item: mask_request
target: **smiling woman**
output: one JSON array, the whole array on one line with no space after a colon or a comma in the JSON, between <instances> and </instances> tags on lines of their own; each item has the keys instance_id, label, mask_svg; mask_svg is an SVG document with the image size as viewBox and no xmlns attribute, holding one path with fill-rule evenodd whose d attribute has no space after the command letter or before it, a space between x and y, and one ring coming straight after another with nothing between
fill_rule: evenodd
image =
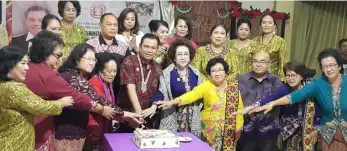
<instances>
[{"instance_id":1,"label":"smiling woman","mask_svg":"<svg viewBox=\"0 0 347 151\"><path fill-rule=\"evenodd\" d=\"M260 50L264 51L270 54L270 58L274 61L270 64L270 71L268 72L275 74L285 80L284 74L281 70L286 62L287 62L287 57L288 51L285 40L279 36L278 37L275 33L277 26L275 19L271 14L264 14L261 18L260 22L262 33L262 35L254 38L253 40L256 41L257 49Z\"/></svg>"},{"instance_id":2,"label":"smiling woman","mask_svg":"<svg viewBox=\"0 0 347 151\"><path fill-rule=\"evenodd\" d=\"M178 39L174 41L168 51L168 56L174 63L170 64L163 72L163 73L160 77L160 82L158 90L152 99L154 103L155 102L165 100L172 100L177 97L185 93L190 91L202 82L202 78L199 71L195 68L190 65L190 61L194 58L194 54L195 52L189 41L184 39ZM175 108L171 108L166 110L162 110L160 119L160 129L166 129L175 132L179 131L180 132L188 131L199 137L201 137L200 111L202 107L202 103L199 101L189 105L182 106L177 109ZM154 109L151 114L156 111ZM154 107L157 108L156 104Z\"/></svg>"},{"instance_id":3,"label":"smiling woman","mask_svg":"<svg viewBox=\"0 0 347 151\"><path fill-rule=\"evenodd\" d=\"M207 44L206 46L199 47L192 62L192 65L199 70L199 71L202 75L204 80L208 79L209 74L205 69L207 64L209 60L216 57L220 57L225 58L225 60L228 64L228 71L231 71L234 67L232 65L231 58L233 58L233 54L229 53L229 49L227 43L226 44L227 38L227 30L225 26L223 25L215 25L211 30L211 44ZM232 74L234 74L229 72L225 74L228 74L226 75Z\"/></svg>"},{"instance_id":4,"label":"smiling woman","mask_svg":"<svg viewBox=\"0 0 347 151\"><path fill-rule=\"evenodd\" d=\"M225 79L229 69L228 65L223 58L218 57L210 60L207 64L206 71L211 78L198 85L192 90L181 95L173 100L156 102L156 105L164 111L169 110L174 111L176 106L182 107L186 105L192 104L202 98L204 107L201 112L201 124L202 139L204 140L217 151L226 150L234 151L236 150L235 146L240 137L241 129L243 125L243 115L238 115L236 116L231 114L232 111L237 111L242 109L243 105L240 93L238 87L238 81L231 79ZM184 123L185 127L188 123Z\"/></svg>"},{"instance_id":5,"label":"smiling woman","mask_svg":"<svg viewBox=\"0 0 347 151\"><path fill-rule=\"evenodd\" d=\"M25 79L26 73L29 69L28 64L28 60L25 49L15 46L6 46L0 49L0 84L1 94L0 103L2 104L0 107L0 148L3 150L20 150L24 148L28 150L34 150L35 135L34 126L34 117L38 115L59 115L64 107L70 106L74 103L71 97L65 97L57 101L47 101L42 99L27 88L23 82Z\"/></svg>"}]
</instances>

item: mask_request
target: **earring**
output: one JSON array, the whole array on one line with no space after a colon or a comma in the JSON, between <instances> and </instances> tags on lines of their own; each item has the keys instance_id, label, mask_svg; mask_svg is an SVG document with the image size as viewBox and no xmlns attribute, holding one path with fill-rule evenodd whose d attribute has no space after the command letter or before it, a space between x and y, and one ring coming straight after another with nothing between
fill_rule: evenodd
<instances>
[{"instance_id":1,"label":"earring","mask_svg":"<svg viewBox=\"0 0 347 151\"><path fill-rule=\"evenodd\" d=\"M12 77L10 73L8 73L7 76L8 79L12 79Z\"/></svg>"}]
</instances>

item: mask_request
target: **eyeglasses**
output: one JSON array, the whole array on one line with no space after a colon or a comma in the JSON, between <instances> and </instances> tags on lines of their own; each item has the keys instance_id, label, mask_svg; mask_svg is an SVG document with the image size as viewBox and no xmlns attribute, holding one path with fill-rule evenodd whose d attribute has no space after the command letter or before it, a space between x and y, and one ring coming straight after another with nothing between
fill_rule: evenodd
<instances>
[{"instance_id":1,"label":"eyeglasses","mask_svg":"<svg viewBox=\"0 0 347 151\"><path fill-rule=\"evenodd\" d=\"M265 60L260 61L256 60L252 60L252 63L261 65L265 65L266 64L270 62L268 61L263 61Z\"/></svg>"},{"instance_id":2,"label":"eyeglasses","mask_svg":"<svg viewBox=\"0 0 347 151\"><path fill-rule=\"evenodd\" d=\"M287 79L295 79L298 75L297 74L293 74L291 75L289 74L284 77Z\"/></svg>"},{"instance_id":3,"label":"eyeglasses","mask_svg":"<svg viewBox=\"0 0 347 151\"><path fill-rule=\"evenodd\" d=\"M337 66L336 62L335 64L323 65L322 68L323 70L327 70L328 68L331 69L335 69L336 65Z\"/></svg>"},{"instance_id":4,"label":"eyeglasses","mask_svg":"<svg viewBox=\"0 0 347 151\"><path fill-rule=\"evenodd\" d=\"M84 57L81 57L91 62L97 62L97 59L88 58Z\"/></svg>"},{"instance_id":5,"label":"eyeglasses","mask_svg":"<svg viewBox=\"0 0 347 151\"><path fill-rule=\"evenodd\" d=\"M60 54L52 53L52 56L57 57L55 58L60 59L62 56L62 54Z\"/></svg>"}]
</instances>

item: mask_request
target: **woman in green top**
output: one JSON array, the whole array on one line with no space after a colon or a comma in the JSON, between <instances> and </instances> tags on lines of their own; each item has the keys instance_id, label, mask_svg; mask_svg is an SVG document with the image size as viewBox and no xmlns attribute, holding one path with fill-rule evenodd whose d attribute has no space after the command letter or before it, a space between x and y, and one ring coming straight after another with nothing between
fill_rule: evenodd
<instances>
[{"instance_id":1,"label":"woman in green top","mask_svg":"<svg viewBox=\"0 0 347 151\"><path fill-rule=\"evenodd\" d=\"M80 25L76 23L74 23L75 19L80 15L81 10L81 6L79 2L80 1L59 1L58 4L58 12L59 14L62 18L61 22L62 26L62 32L61 36L63 40L65 45L62 51L63 53L63 60L65 60L70 54L72 50L76 45L81 43L85 43L87 39L87 33L84 28Z\"/></svg>"}]
</instances>

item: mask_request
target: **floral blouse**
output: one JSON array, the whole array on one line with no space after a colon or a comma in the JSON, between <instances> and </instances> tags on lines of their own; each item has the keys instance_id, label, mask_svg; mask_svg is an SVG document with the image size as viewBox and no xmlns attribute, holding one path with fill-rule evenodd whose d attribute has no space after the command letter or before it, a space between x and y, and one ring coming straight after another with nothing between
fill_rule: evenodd
<instances>
[{"instance_id":1,"label":"floral blouse","mask_svg":"<svg viewBox=\"0 0 347 151\"><path fill-rule=\"evenodd\" d=\"M298 103L307 99L311 97L314 98L321 107L323 112L322 119L319 126L316 126L316 129L329 145L331 143L337 129L340 128L343 136L347 142L347 105L346 100L347 96L347 75L342 74L342 81L338 90L335 94L332 87L329 83L326 77L322 76L316 78L309 84L303 88L297 91L292 93L288 96L292 104Z\"/></svg>"},{"instance_id":2,"label":"floral blouse","mask_svg":"<svg viewBox=\"0 0 347 151\"><path fill-rule=\"evenodd\" d=\"M218 147L213 147L219 143L223 142L217 140L222 137L224 132L225 117L226 110L225 112L227 98L227 94L224 92L217 92L215 85L209 80L207 80L193 89L192 91L188 92L177 98L181 101L179 106L190 104L200 99L203 99L203 104L204 104L202 112L201 110L202 134L207 140L210 145L217 150ZM236 129L242 128L244 120L242 115L236 115ZM241 95L239 94L237 110L243 109L243 105Z\"/></svg>"},{"instance_id":3,"label":"floral blouse","mask_svg":"<svg viewBox=\"0 0 347 151\"><path fill-rule=\"evenodd\" d=\"M73 28L67 29L69 28L62 27L62 34L61 36L64 42L65 46L64 46L62 51L63 55L63 59L66 59L71 53L74 47L78 44L85 43L87 39L87 33L83 27L81 25L74 23L72 27Z\"/></svg>"},{"instance_id":4,"label":"floral blouse","mask_svg":"<svg viewBox=\"0 0 347 151\"><path fill-rule=\"evenodd\" d=\"M257 51L257 44L255 41L251 40L249 40L249 46L241 49L236 48L235 45L235 40L229 40L228 43L229 53L228 51L232 64L232 69L231 73L236 76L238 76L247 72L251 71L251 65L252 57L255 51Z\"/></svg>"},{"instance_id":5,"label":"floral blouse","mask_svg":"<svg viewBox=\"0 0 347 151\"><path fill-rule=\"evenodd\" d=\"M275 35L274 35L270 42L267 45L263 44L263 37L261 36L255 37L253 40L257 42L257 47L258 51L264 51L268 53L269 53L271 61L269 68L270 73L272 73L278 75L283 80L285 80L284 74L282 71L282 69L285 63L287 62L288 58L288 51L285 40L279 36Z\"/></svg>"},{"instance_id":6,"label":"floral blouse","mask_svg":"<svg viewBox=\"0 0 347 151\"><path fill-rule=\"evenodd\" d=\"M83 111L69 108L71 109L64 109L62 114L56 117L55 116L56 134L56 139L61 139L72 138L76 139L86 137L87 131L87 127L89 115L89 111ZM121 116L124 114L122 109L116 106L111 105L112 103L101 96L97 94L87 79L80 74L75 70L68 70L61 73L61 76L74 88L78 91L88 96L93 100L98 103L104 106L113 106L114 107L116 112L116 116Z\"/></svg>"},{"instance_id":7,"label":"floral blouse","mask_svg":"<svg viewBox=\"0 0 347 151\"><path fill-rule=\"evenodd\" d=\"M36 95L31 91L27 87L25 84L11 81L12 82L0 82L0 105L0 150L9 151L30 150L34 150L35 139L34 120L35 115L59 115L62 110L62 105L60 101L47 101Z\"/></svg>"},{"instance_id":8,"label":"floral blouse","mask_svg":"<svg viewBox=\"0 0 347 151\"><path fill-rule=\"evenodd\" d=\"M235 72L231 71L234 67L232 63L232 58L233 58L231 53L229 53L229 50L227 45L225 45L221 53L218 53L218 54L213 51L210 44L208 44L208 45L200 47L198 49L192 61L192 66L193 66L197 69L198 69L202 76L204 80L208 80L209 75L205 69L209 60L216 57L222 57L228 63L229 67L229 69L228 76L234 73Z\"/></svg>"}]
</instances>

